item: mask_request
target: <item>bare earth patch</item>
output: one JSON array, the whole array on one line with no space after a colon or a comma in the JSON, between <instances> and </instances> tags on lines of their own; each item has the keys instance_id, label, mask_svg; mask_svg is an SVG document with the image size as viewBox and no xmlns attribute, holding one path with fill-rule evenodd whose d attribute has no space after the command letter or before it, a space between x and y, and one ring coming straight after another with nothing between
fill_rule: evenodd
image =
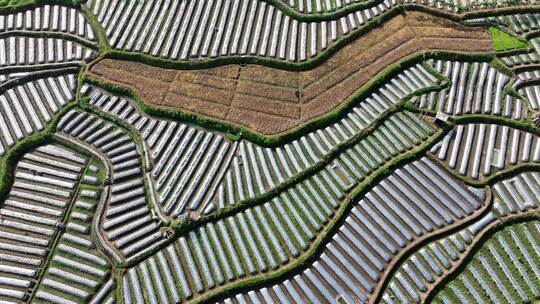
<instances>
[{"instance_id":1,"label":"bare earth patch","mask_svg":"<svg viewBox=\"0 0 540 304\"><path fill-rule=\"evenodd\" d=\"M264 135L272 135L288 131L301 126L308 121L330 112L386 67L413 53L432 50L475 52L493 51L489 32L484 28L467 26L442 18L419 12L407 12L406 14L395 16L380 26L359 37L317 67L307 71L291 72L263 66L253 65L246 66L232 65L209 69L188 71L163 69L135 62L105 59L94 65L91 70L92 75L132 88L148 105L175 109L200 114L235 124L241 125Z\"/></svg>"}]
</instances>

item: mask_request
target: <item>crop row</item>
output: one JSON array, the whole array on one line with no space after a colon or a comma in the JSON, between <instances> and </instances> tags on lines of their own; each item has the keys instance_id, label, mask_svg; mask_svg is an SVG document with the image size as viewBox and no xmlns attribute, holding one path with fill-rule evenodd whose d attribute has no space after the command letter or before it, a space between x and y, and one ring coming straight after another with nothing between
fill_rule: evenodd
<instances>
[{"instance_id":1,"label":"crop row","mask_svg":"<svg viewBox=\"0 0 540 304\"><path fill-rule=\"evenodd\" d=\"M537 52L533 51L531 51L531 52L501 57L501 60L508 66L514 68L519 68L531 65L540 63L540 56Z\"/></svg>"},{"instance_id":2,"label":"crop row","mask_svg":"<svg viewBox=\"0 0 540 304\"><path fill-rule=\"evenodd\" d=\"M0 96L0 156L2 156L8 148L29 135L30 135L45 128L46 123L52 120L53 115L58 112L61 108L73 99L76 82L75 75L70 74L65 76L57 77L52 77L35 80L8 90Z\"/></svg>"},{"instance_id":3,"label":"crop row","mask_svg":"<svg viewBox=\"0 0 540 304\"><path fill-rule=\"evenodd\" d=\"M0 33L20 30L27 31L37 31L62 32L78 36L89 41L95 41L95 36L93 30L86 20L83 14L75 9L57 5L43 5L21 12L0 15Z\"/></svg>"},{"instance_id":4,"label":"crop row","mask_svg":"<svg viewBox=\"0 0 540 304\"><path fill-rule=\"evenodd\" d=\"M528 132L523 131L506 126L491 124L468 124L466 125L457 125L454 131L450 133L438 144L434 146L431 152L435 155L452 169L456 170L459 174L478 179L492 175L495 171L502 170L510 166L514 166L520 163L533 162L540 162L540 142L539 137Z\"/></svg>"},{"instance_id":5,"label":"crop row","mask_svg":"<svg viewBox=\"0 0 540 304\"><path fill-rule=\"evenodd\" d=\"M538 237L540 230L540 224L537 220L523 224L515 224L495 234L483 245L481 249L465 267L464 271L455 279L448 284L437 296L434 303L493 303L497 304L504 303L526 303L539 296L540 276L540 241Z\"/></svg>"},{"instance_id":6,"label":"crop row","mask_svg":"<svg viewBox=\"0 0 540 304\"><path fill-rule=\"evenodd\" d=\"M165 58L186 60L190 58L213 57L225 55L249 55L266 56L293 61L303 61L315 56L338 39L395 5L397 1L386 0L377 6L350 14L337 20L321 22L300 22L292 18L265 1L254 0L164 1L160 0L144 1L94 0L86 4L104 28L111 45L116 49L139 52Z\"/></svg>"},{"instance_id":7,"label":"crop row","mask_svg":"<svg viewBox=\"0 0 540 304\"><path fill-rule=\"evenodd\" d=\"M93 51L78 44L76 44L68 40L52 38L38 38L18 36L18 37L12 36L8 38L0 38L0 67L8 66L12 67L16 65L22 65L45 64L67 62L78 62L91 60L93 56Z\"/></svg>"},{"instance_id":8,"label":"crop row","mask_svg":"<svg viewBox=\"0 0 540 304\"><path fill-rule=\"evenodd\" d=\"M159 244L163 239L156 220L149 207L144 186L144 178L141 159L141 153L138 149L136 143L129 133L113 124L87 112L77 112L71 109L61 120L57 127L57 131L62 133L103 155L108 162L112 169L112 177L113 183L110 188L104 210L104 216L101 220L101 227L104 231L107 239L124 257L128 258Z\"/></svg>"},{"instance_id":9,"label":"crop row","mask_svg":"<svg viewBox=\"0 0 540 304\"><path fill-rule=\"evenodd\" d=\"M540 99L540 86L536 85L529 85L522 88L518 91L521 95L525 97L531 109L535 110L539 110L540 108L540 107L538 103Z\"/></svg>"},{"instance_id":10,"label":"crop row","mask_svg":"<svg viewBox=\"0 0 540 304\"><path fill-rule=\"evenodd\" d=\"M474 63L454 61L427 60L433 67L451 81L451 86L447 89L427 94L421 96L418 102L420 108L424 108L435 111L441 111L450 115L461 115L469 113L499 115L519 119L525 116L525 108L521 100L517 100L513 97L509 95L505 95L503 89L511 81L509 77L496 70L486 62L474 62Z\"/></svg>"},{"instance_id":11,"label":"crop row","mask_svg":"<svg viewBox=\"0 0 540 304\"><path fill-rule=\"evenodd\" d=\"M538 82L540 79L540 71L528 69L529 70L523 70L516 72L516 76L518 80L517 82L516 80L515 86L519 86L523 84L523 83L532 82Z\"/></svg>"},{"instance_id":12,"label":"crop row","mask_svg":"<svg viewBox=\"0 0 540 304\"><path fill-rule=\"evenodd\" d=\"M480 219L463 229L449 236L426 245L408 258L399 268L382 296L382 303L407 303L424 300L427 294L461 264L472 249L480 235L486 233L493 224L503 219L516 215L534 212L540 208L540 198L537 194L540 189L540 175L536 173L523 173L515 177L497 183L492 187L495 197L492 209ZM534 295L539 296L538 288L529 280L530 273L540 273L540 264L530 270L518 269L520 275L525 279L525 284L521 285L532 289ZM516 255L519 255L519 250L510 250L508 246L502 246L511 261L517 261ZM533 267L531 255L527 254L524 259ZM509 273L504 275L514 276ZM468 299L474 303L473 299ZM514 302L522 302L518 300Z\"/></svg>"},{"instance_id":13,"label":"crop row","mask_svg":"<svg viewBox=\"0 0 540 304\"><path fill-rule=\"evenodd\" d=\"M0 209L0 299L4 301L21 301L27 298L31 291L43 265L49 254L50 249L57 234L63 226L63 217L70 204L78 186L80 176L86 164L87 160L80 155L56 145L45 145L25 154L15 167L15 179L7 198Z\"/></svg>"}]
</instances>

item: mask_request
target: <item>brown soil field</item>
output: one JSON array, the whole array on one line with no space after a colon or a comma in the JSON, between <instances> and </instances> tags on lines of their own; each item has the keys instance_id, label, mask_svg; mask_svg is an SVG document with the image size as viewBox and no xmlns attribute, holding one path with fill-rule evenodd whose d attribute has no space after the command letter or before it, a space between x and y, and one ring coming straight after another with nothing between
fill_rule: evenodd
<instances>
[{"instance_id":1,"label":"brown soil field","mask_svg":"<svg viewBox=\"0 0 540 304\"><path fill-rule=\"evenodd\" d=\"M301 126L308 121L332 111L362 86L385 68L405 57L418 52L439 50L471 52L493 51L490 35L486 28L469 27L450 20L420 12L408 12L394 17L351 42L315 68L304 71L293 72L257 65L229 65L211 69L191 70L169 70L135 62L107 59L103 59L92 66L90 73L94 76L132 88L149 105L175 109L203 115L246 127L261 134L270 135L286 132Z\"/></svg>"}]
</instances>

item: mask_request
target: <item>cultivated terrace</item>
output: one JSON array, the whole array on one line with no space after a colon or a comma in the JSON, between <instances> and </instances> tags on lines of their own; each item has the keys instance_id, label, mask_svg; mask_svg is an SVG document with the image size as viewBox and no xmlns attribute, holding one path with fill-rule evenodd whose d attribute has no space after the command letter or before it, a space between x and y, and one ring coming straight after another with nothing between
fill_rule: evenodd
<instances>
[{"instance_id":1,"label":"cultivated terrace","mask_svg":"<svg viewBox=\"0 0 540 304\"><path fill-rule=\"evenodd\" d=\"M535 303L540 300L540 5L531 0L0 0L0 303L111 304L222 303L227 304L356 303Z\"/></svg>"}]
</instances>

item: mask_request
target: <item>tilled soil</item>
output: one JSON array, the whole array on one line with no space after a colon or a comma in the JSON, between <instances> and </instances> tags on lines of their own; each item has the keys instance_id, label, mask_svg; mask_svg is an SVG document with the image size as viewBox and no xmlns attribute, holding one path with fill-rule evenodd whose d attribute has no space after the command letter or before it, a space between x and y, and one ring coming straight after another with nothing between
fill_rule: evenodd
<instances>
[{"instance_id":1,"label":"tilled soil","mask_svg":"<svg viewBox=\"0 0 540 304\"><path fill-rule=\"evenodd\" d=\"M484 27L468 27L450 20L420 12L408 12L405 14L396 16L353 41L321 64L311 70L296 72L285 71L259 65L231 65L209 69L184 71L159 68L136 62L106 59L100 61L92 67L91 72L95 76L130 87L149 105L170 108L200 114L235 124L241 125L264 135L272 135L289 131L333 110L362 86L385 68L405 57L418 52L433 50L480 52L493 51L489 33Z\"/></svg>"}]
</instances>

